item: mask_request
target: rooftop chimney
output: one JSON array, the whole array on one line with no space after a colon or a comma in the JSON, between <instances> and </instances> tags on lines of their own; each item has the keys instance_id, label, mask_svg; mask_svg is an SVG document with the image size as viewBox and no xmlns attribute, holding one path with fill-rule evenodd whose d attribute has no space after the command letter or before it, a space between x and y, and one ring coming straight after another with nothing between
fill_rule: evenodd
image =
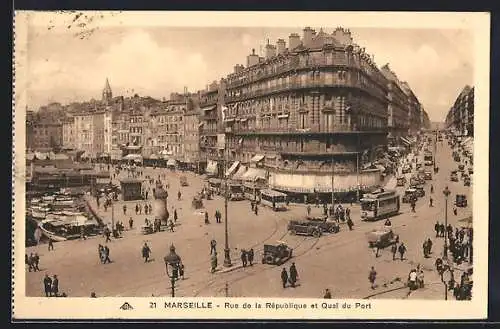
<instances>
[{"instance_id":1,"label":"rooftop chimney","mask_svg":"<svg viewBox=\"0 0 500 329\"><path fill-rule=\"evenodd\" d=\"M277 46L277 53L279 54L283 54L285 52L286 48L286 44L284 39L278 39L276 44Z\"/></svg>"},{"instance_id":2,"label":"rooftop chimney","mask_svg":"<svg viewBox=\"0 0 500 329\"><path fill-rule=\"evenodd\" d=\"M269 40L268 39L268 43L265 47L265 58L268 59L269 59L275 56L276 54L276 46L269 44Z\"/></svg>"},{"instance_id":3,"label":"rooftop chimney","mask_svg":"<svg viewBox=\"0 0 500 329\"><path fill-rule=\"evenodd\" d=\"M312 41L315 31L309 27L305 27L303 30L303 44L305 47L309 47Z\"/></svg>"},{"instance_id":4,"label":"rooftop chimney","mask_svg":"<svg viewBox=\"0 0 500 329\"><path fill-rule=\"evenodd\" d=\"M298 34L294 33L291 33L289 37L289 50L291 51L300 45L300 37Z\"/></svg>"},{"instance_id":5,"label":"rooftop chimney","mask_svg":"<svg viewBox=\"0 0 500 329\"><path fill-rule=\"evenodd\" d=\"M255 65L259 63L259 56L255 53L255 49L252 49L252 53L251 54L247 56L247 67L250 67Z\"/></svg>"}]
</instances>

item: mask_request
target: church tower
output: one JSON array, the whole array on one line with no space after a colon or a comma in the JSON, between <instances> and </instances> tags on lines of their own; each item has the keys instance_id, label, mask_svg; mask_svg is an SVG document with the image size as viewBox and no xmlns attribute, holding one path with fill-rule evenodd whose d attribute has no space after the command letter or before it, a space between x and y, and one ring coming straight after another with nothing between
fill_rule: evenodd
<instances>
[{"instance_id":1,"label":"church tower","mask_svg":"<svg viewBox=\"0 0 500 329\"><path fill-rule=\"evenodd\" d=\"M109 104L112 99L112 91L107 77L106 79L105 86L102 93L102 100L107 104Z\"/></svg>"}]
</instances>

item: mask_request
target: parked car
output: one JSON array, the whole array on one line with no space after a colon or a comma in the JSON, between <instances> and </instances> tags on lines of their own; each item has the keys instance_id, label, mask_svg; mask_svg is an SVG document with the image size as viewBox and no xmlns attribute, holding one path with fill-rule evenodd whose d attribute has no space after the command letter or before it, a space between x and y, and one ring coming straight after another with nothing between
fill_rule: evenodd
<instances>
[{"instance_id":1,"label":"parked car","mask_svg":"<svg viewBox=\"0 0 500 329\"><path fill-rule=\"evenodd\" d=\"M288 230L291 235L301 235L312 236L316 237L316 238L321 236L323 231L319 224L313 223L307 222L309 221L303 221L293 220L289 222L288 226Z\"/></svg>"},{"instance_id":2,"label":"parked car","mask_svg":"<svg viewBox=\"0 0 500 329\"><path fill-rule=\"evenodd\" d=\"M407 188L402 198L402 202L405 203L409 203L413 200L416 200L417 198L417 193L416 189L412 188Z\"/></svg>"},{"instance_id":3,"label":"parked car","mask_svg":"<svg viewBox=\"0 0 500 329\"><path fill-rule=\"evenodd\" d=\"M322 230L323 232L332 233L337 233L340 231L340 227L338 223L330 218L326 216L316 217L309 217L309 216L305 218L309 221L309 222L315 226L319 226Z\"/></svg>"},{"instance_id":4,"label":"parked car","mask_svg":"<svg viewBox=\"0 0 500 329\"><path fill-rule=\"evenodd\" d=\"M400 186L405 186L407 181L406 178L407 177L402 176L401 177L397 177L397 184L395 185Z\"/></svg>"},{"instance_id":5,"label":"parked car","mask_svg":"<svg viewBox=\"0 0 500 329\"><path fill-rule=\"evenodd\" d=\"M292 257L293 250L284 243L280 242L279 244L275 245L264 245L264 248L262 256L262 264L280 265L282 264Z\"/></svg>"}]
</instances>

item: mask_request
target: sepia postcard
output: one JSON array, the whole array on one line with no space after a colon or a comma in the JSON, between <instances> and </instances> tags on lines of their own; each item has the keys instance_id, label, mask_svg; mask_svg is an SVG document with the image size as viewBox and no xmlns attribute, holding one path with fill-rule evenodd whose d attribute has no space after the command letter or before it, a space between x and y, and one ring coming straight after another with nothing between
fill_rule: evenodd
<instances>
[{"instance_id":1,"label":"sepia postcard","mask_svg":"<svg viewBox=\"0 0 500 329\"><path fill-rule=\"evenodd\" d=\"M485 319L487 315L488 274L489 76L490 18L488 13L308 12L208 12L16 11L14 18L13 194L12 311L14 320L137 319Z\"/></svg>"}]
</instances>

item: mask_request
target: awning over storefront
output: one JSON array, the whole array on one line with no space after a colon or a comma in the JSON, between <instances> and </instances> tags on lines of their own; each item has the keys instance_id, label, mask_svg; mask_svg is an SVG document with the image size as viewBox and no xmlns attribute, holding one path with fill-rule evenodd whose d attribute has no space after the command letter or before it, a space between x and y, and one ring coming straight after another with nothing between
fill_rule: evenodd
<instances>
[{"instance_id":1,"label":"awning over storefront","mask_svg":"<svg viewBox=\"0 0 500 329\"><path fill-rule=\"evenodd\" d=\"M233 180L239 180L243 179L243 176L247 170L246 166L240 165L238 169L234 175L232 177Z\"/></svg>"},{"instance_id":2,"label":"awning over storefront","mask_svg":"<svg viewBox=\"0 0 500 329\"><path fill-rule=\"evenodd\" d=\"M262 169L254 168L248 168L244 175L243 173L242 179L246 181L254 181L258 179L266 179L267 175L266 170Z\"/></svg>"},{"instance_id":3,"label":"awning over storefront","mask_svg":"<svg viewBox=\"0 0 500 329\"><path fill-rule=\"evenodd\" d=\"M123 156L123 160L129 160L138 161L142 161L143 159L143 157L141 155L137 154L129 154L124 157Z\"/></svg>"},{"instance_id":4,"label":"awning over storefront","mask_svg":"<svg viewBox=\"0 0 500 329\"><path fill-rule=\"evenodd\" d=\"M238 167L240 163L239 161L235 161L227 171L226 174L226 176L230 176L231 175L235 172Z\"/></svg>"},{"instance_id":5,"label":"awning over storefront","mask_svg":"<svg viewBox=\"0 0 500 329\"><path fill-rule=\"evenodd\" d=\"M212 160L208 160L206 169L206 173L212 175L217 175L218 170L217 166L217 162Z\"/></svg>"},{"instance_id":6,"label":"awning over storefront","mask_svg":"<svg viewBox=\"0 0 500 329\"><path fill-rule=\"evenodd\" d=\"M178 162L174 159L168 159L167 164L167 166L173 166L175 167L177 163Z\"/></svg>"},{"instance_id":7,"label":"awning over storefront","mask_svg":"<svg viewBox=\"0 0 500 329\"><path fill-rule=\"evenodd\" d=\"M148 157L150 158L148 159L155 160L159 159L158 155L154 154L152 154Z\"/></svg>"},{"instance_id":8,"label":"awning over storefront","mask_svg":"<svg viewBox=\"0 0 500 329\"><path fill-rule=\"evenodd\" d=\"M264 155L258 154L256 155L253 157L252 156L251 162L258 162L264 159Z\"/></svg>"},{"instance_id":9,"label":"awning over storefront","mask_svg":"<svg viewBox=\"0 0 500 329\"><path fill-rule=\"evenodd\" d=\"M269 186L278 190L299 193L314 193L315 191L321 193L332 193L332 176L328 175L314 175L298 174L276 173L271 173L269 179ZM351 174L335 174L333 177L333 186L335 192L346 192L358 190L358 186L376 186L380 179L380 174L376 170L375 172L357 175L353 173Z\"/></svg>"},{"instance_id":10,"label":"awning over storefront","mask_svg":"<svg viewBox=\"0 0 500 329\"><path fill-rule=\"evenodd\" d=\"M218 106L214 105L213 106L209 106L209 107L202 108L203 111L209 111L214 109Z\"/></svg>"}]
</instances>

